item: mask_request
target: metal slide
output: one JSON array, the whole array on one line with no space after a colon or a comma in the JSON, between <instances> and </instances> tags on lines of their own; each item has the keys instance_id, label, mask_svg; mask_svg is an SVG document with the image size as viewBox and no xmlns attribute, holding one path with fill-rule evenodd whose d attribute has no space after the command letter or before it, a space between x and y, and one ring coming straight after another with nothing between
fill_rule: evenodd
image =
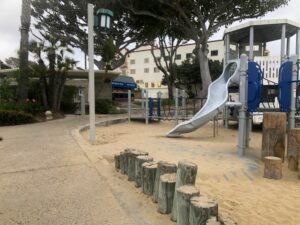
<instances>
[{"instance_id":1,"label":"metal slide","mask_svg":"<svg viewBox=\"0 0 300 225\"><path fill-rule=\"evenodd\" d=\"M235 61L230 61L219 78L213 82L211 84L208 89L208 97L205 105L201 108L199 112L194 115L190 120L183 122L177 125L177 126L167 133L167 137L179 137L183 133L188 133L193 131L199 128L208 122L216 116L220 110L222 110L224 106L228 99L228 88L231 84L236 83L234 84L239 84L239 76L240 60L233 60Z\"/></svg>"}]
</instances>

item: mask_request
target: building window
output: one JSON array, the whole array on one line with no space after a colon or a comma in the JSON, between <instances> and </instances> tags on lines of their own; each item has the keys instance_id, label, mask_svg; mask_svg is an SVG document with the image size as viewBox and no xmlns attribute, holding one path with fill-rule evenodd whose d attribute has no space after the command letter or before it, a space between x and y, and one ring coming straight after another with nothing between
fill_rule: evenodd
<instances>
[{"instance_id":1,"label":"building window","mask_svg":"<svg viewBox=\"0 0 300 225\"><path fill-rule=\"evenodd\" d=\"M187 53L186 55L186 59L191 59L193 56L193 54L191 53Z\"/></svg>"},{"instance_id":2,"label":"building window","mask_svg":"<svg viewBox=\"0 0 300 225\"><path fill-rule=\"evenodd\" d=\"M158 82L157 85L160 89L161 86L161 82Z\"/></svg>"},{"instance_id":3,"label":"building window","mask_svg":"<svg viewBox=\"0 0 300 225\"><path fill-rule=\"evenodd\" d=\"M211 56L218 56L218 50L212 50L211 52Z\"/></svg>"},{"instance_id":4,"label":"building window","mask_svg":"<svg viewBox=\"0 0 300 225\"><path fill-rule=\"evenodd\" d=\"M144 73L149 73L149 68L144 68Z\"/></svg>"},{"instance_id":5,"label":"building window","mask_svg":"<svg viewBox=\"0 0 300 225\"><path fill-rule=\"evenodd\" d=\"M157 73L159 72L159 69L156 67L154 67L154 72Z\"/></svg>"},{"instance_id":6,"label":"building window","mask_svg":"<svg viewBox=\"0 0 300 225\"><path fill-rule=\"evenodd\" d=\"M135 69L131 69L130 72L130 74L135 74L136 70L135 72Z\"/></svg>"},{"instance_id":7,"label":"building window","mask_svg":"<svg viewBox=\"0 0 300 225\"><path fill-rule=\"evenodd\" d=\"M145 88L148 88L148 82L145 82Z\"/></svg>"},{"instance_id":8,"label":"building window","mask_svg":"<svg viewBox=\"0 0 300 225\"><path fill-rule=\"evenodd\" d=\"M144 61L144 63L149 63L149 58L145 58Z\"/></svg>"},{"instance_id":9,"label":"building window","mask_svg":"<svg viewBox=\"0 0 300 225\"><path fill-rule=\"evenodd\" d=\"M170 56L166 56L163 58L167 61L170 60Z\"/></svg>"},{"instance_id":10,"label":"building window","mask_svg":"<svg viewBox=\"0 0 300 225\"><path fill-rule=\"evenodd\" d=\"M153 81L151 84L151 88L155 88L155 83Z\"/></svg>"},{"instance_id":11,"label":"building window","mask_svg":"<svg viewBox=\"0 0 300 225\"><path fill-rule=\"evenodd\" d=\"M143 84L145 82L142 80L136 80L136 83L139 84Z\"/></svg>"},{"instance_id":12,"label":"building window","mask_svg":"<svg viewBox=\"0 0 300 225\"><path fill-rule=\"evenodd\" d=\"M131 59L130 62L130 64L135 64L135 59Z\"/></svg>"},{"instance_id":13,"label":"building window","mask_svg":"<svg viewBox=\"0 0 300 225\"><path fill-rule=\"evenodd\" d=\"M181 54L177 54L175 57L175 60L181 60Z\"/></svg>"}]
</instances>

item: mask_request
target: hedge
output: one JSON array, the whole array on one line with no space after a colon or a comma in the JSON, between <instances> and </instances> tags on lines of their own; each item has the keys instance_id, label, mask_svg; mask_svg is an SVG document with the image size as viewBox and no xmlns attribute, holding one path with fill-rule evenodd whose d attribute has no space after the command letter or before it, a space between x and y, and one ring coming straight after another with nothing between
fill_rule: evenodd
<instances>
[{"instance_id":1,"label":"hedge","mask_svg":"<svg viewBox=\"0 0 300 225\"><path fill-rule=\"evenodd\" d=\"M34 122L34 118L32 114L19 111L9 110L0 110L0 126L15 125L30 123Z\"/></svg>"}]
</instances>

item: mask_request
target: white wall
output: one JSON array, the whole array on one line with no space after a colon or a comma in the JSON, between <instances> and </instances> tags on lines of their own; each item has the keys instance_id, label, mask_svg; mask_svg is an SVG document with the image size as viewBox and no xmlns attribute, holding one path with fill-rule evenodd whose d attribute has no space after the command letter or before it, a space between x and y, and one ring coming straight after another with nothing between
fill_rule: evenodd
<instances>
[{"instance_id":1,"label":"white wall","mask_svg":"<svg viewBox=\"0 0 300 225\"><path fill-rule=\"evenodd\" d=\"M163 73L157 69L152 55L150 50L150 46L145 46L140 48L134 52L130 54L126 60L127 67L126 68L126 75L133 77L136 82L141 89L148 89L150 97L156 97L156 93L159 91L163 93L163 96L168 96L168 91L166 86L160 85L163 77ZM213 60L217 60L222 61L224 56L224 46L223 39L219 41L213 41L208 43L209 52L208 57ZM177 51L177 55L180 55L180 59L176 60L176 63L179 65L187 59L187 54L191 54L195 48L195 44L187 44L179 47ZM155 55L160 58L160 54L159 50L155 50ZM216 55L212 55L213 52Z\"/></svg>"}]
</instances>

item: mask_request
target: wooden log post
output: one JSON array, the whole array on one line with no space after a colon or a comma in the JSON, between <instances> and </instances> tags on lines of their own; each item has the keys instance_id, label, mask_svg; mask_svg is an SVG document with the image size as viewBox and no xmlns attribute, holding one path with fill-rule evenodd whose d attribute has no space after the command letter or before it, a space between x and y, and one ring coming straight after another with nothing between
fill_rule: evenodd
<instances>
[{"instance_id":1,"label":"wooden log post","mask_svg":"<svg viewBox=\"0 0 300 225\"><path fill-rule=\"evenodd\" d=\"M135 186L138 187L136 188L141 187L142 183L142 164L146 162L150 162L153 161L153 157L152 157L145 155L141 155L136 157L135 166Z\"/></svg>"},{"instance_id":2,"label":"wooden log post","mask_svg":"<svg viewBox=\"0 0 300 225\"><path fill-rule=\"evenodd\" d=\"M191 198L190 210L189 219L189 225L206 225L206 224L210 217L214 217L218 218L218 206L217 201L206 196L197 196Z\"/></svg>"},{"instance_id":3,"label":"wooden log post","mask_svg":"<svg viewBox=\"0 0 300 225\"><path fill-rule=\"evenodd\" d=\"M115 167L116 171L119 171L120 169L120 157L121 153L116 154L114 155Z\"/></svg>"},{"instance_id":4,"label":"wooden log post","mask_svg":"<svg viewBox=\"0 0 300 225\"><path fill-rule=\"evenodd\" d=\"M266 157L265 158L264 175L265 178L274 179L281 179L282 177L282 162L281 158L277 157L270 156Z\"/></svg>"},{"instance_id":5,"label":"wooden log post","mask_svg":"<svg viewBox=\"0 0 300 225\"><path fill-rule=\"evenodd\" d=\"M262 161L266 156L273 156L281 158L283 162L284 161L285 149L285 144L286 126L287 122L286 121L286 113L281 113L275 112L277 113L264 113L263 124L262 148L262 152L261 157Z\"/></svg>"},{"instance_id":6,"label":"wooden log post","mask_svg":"<svg viewBox=\"0 0 300 225\"><path fill-rule=\"evenodd\" d=\"M153 194L155 178L156 174L157 166L157 162L147 162L142 164L142 183L143 193L150 196Z\"/></svg>"},{"instance_id":7,"label":"wooden log post","mask_svg":"<svg viewBox=\"0 0 300 225\"><path fill-rule=\"evenodd\" d=\"M161 175L163 175L167 173L176 173L177 169L177 165L172 163L170 163L163 161L159 161L158 163L156 175L154 187L154 193L153 191L152 201L156 203L158 202L159 186L160 179Z\"/></svg>"},{"instance_id":8,"label":"wooden log post","mask_svg":"<svg viewBox=\"0 0 300 225\"><path fill-rule=\"evenodd\" d=\"M288 168L293 171L298 171L299 164L300 150L300 129L291 129L288 133L288 141L287 154L288 164Z\"/></svg>"},{"instance_id":9,"label":"wooden log post","mask_svg":"<svg viewBox=\"0 0 300 225\"><path fill-rule=\"evenodd\" d=\"M182 186L185 185L189 184L191 185L195 185L196 178L197 174L197 169L198 169L197 165L191 162L185 161L181 161L178 163L178 167L176 177L176 183L175 190L176 190ZM177 221L177 191L175 191L172 210L171 216L171 220L173 221Z\"/></svg>"},{"instance_id":10,"label":"wooden log post","mask_svg":"<svg viewBox=\"0 0 300 225\"><path fill-rule=\"evenodd\" d=\"M176 178L176 173L166 173L160 177L159 185L158 202L158 212L162 214L166 214L171 213L172 208L173 204L174 194L175 190Z\"/></svg>"},{"instance_id":11,"label":"wooden log post","mask_svg":"<svg viewBox=\"0 0 300 225\"><path fill-rule=\"evenodd\" d=\"M122 174L128 174L128 156L129 152L133 150L134 149L125 149L124 151L120 153L120 169Z\"/></svg>"},{"instance_id":12,"label":"wooden log post","mask_svg":"<svg viewBox=\"0 0 300 225\"><path fill-rule=\"evenodd\" d=\"M129 151L127 155L128 165L128 180L130 181L134 181L135 179L135 173L136 175L135 168L136 168L135 165L136 160L137 156L144 155L148 155L148 153L136 150L132 150L130 151Z\"/></svg>"},{"instance_id":13,"label":"wooden log post","mask_svg":"<svg viewBox=\"0 0 300 225\"><path fill-rule=\"evenodd\" d=\"M177 224L180 225L189 225L190 203L191 205L190 199L195 196L199 196L200 194L200 192L195 186L191 185L184 185L177 189Z\"/></svg>"}]
</instances>

